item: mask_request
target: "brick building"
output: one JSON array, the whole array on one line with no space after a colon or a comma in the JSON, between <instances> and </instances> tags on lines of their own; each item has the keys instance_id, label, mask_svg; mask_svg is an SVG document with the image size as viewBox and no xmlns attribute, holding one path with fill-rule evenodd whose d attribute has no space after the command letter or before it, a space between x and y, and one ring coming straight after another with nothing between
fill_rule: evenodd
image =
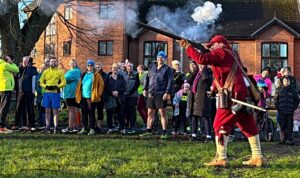
<instances>
[{"instance_id":1,"label":"brick building","mask_svg":"<svg viewBox=\"0 0 300 178\"><path fill-rule=\"evenodd\" d=\"M223 30L218 32L224 34L232 43L239 53L244 64L248 69L249 73L258 73L266 66L270 66L273 70L273 77L279 68L289 65L292 69L293 74L300 80L300 70L299 66L300 58L300 0L286 0L278 1L272 0L238 1L228 1L225 5L224 1L219 0L213 2L223 3L223 11L219 23L223 25Z\"/></svg>"},{"instance_id":2,"label":"brick building","mask_svg":"<svg viewBox=\"0 0 300 178\"><path fill-rule=\"evenodd\" d=\"M82 40L87 38L79 32L71 34L61 21L59 15L55 15L52 20L47 29L38 42L34 54L37 65L40 65L43 59L48 55L56 55L66 67L69 59L76 58L83 70L87 58L91 58L103 63L107 71L110 64L127 58L135 64L140 64L149 65L150 61L154 60L157 51L164 49L168 55L168 61L169 65L173 59L180 59L181 52L180 48L174 40L170 38L147 30L142 28L136 31L136 38L130 38L125 33L125 12L124 7L130 6L131 1L98 1L86 2L80 5L76 5L64 4L59 7L59 12L69 21L81 28L92 28L94 25L101 24L101 30L92 32L88 37L94 39L87 44L94 50L90 50L82 44ZM216 33L224 34L230 41L234 49L238 51L243 62L250 74L259 73L264 66L269 66L275 71L279 68L287 65L291 66L293 74L300 79L300 40L300 0L284 0L280 1L270 0L255 0L251 1L235 0L212 0L212 2L222 4L223 11L217 23L224 28ZM146 1L140 5L140 20L145 22L145 17L149 8L154 4L167 5L172 9L185 4L187 1ZM154 19L147 23L151 25L158 24L166 31L173 32L169 27L158 19ZM96 20L88 23L85 19L90 18L89 13L79 13L82 11L91 11L94 10L93 17L97 16ZM183 67L186 71L188 67L188 58L183 54L184 62ZM93 8L86 7L91 5Z\"/></svg>"},{"instance_id":3,"label":"brick building","mask_svg":"<svg viewBox=\"0 0 300 178\"><path fill-rule=\"evenodd\" d=\"M103 63L105 70L108 70L110 65L114 62L126 59L128 50L127 36L125 34L125 27L124 6L131 2L121 1L117 3L114 1L92 2L75 2L75 1L69 4L62 4L58 9L58 13L54 15L46 30L41 36L34 49L32 55L35 59L37 66L40 66L45 58L49 56L57 56L61 65L66 69L68 68L69 59L76 59L81 69L85 69L85 62L90 58ZM38 5L33 3L33 6Z\"/></svg>"}]
</instances>

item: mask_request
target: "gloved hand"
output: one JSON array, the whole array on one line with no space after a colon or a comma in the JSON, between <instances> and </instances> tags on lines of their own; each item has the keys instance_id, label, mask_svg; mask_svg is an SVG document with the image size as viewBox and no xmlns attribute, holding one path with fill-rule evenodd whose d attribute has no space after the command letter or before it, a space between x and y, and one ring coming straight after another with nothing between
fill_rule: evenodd
<instances>
[{"instance_id":1,"label":"gloved hand","mask_svg":"<svg viewBox=\"0 0 300 178\"><path fill-rule=\"evenodd\" d=\"M180 46L186 49L191 45L187 40L176 40L179 44Z\"/></svg>"},{"instance_id":2,"label":"gloved hand","mask_svg":"<svg viewBox=\"0 0 300 178\"><path fill-rule=\"evenodd\" d=\"M46 86L45 89L50 90L54 90L59 88L56 86Z\"/></svg>"}]
</instances>

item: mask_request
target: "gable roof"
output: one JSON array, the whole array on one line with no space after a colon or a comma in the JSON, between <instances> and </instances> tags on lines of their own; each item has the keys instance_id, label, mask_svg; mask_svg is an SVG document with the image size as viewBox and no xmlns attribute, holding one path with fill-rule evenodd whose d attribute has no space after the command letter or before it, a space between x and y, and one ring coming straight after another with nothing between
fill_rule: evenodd
<instances>
[{"instance_id":1,"label":"gable roof","mask_svg":"<svg viewBox=\"0 0 300 178\"><path fill-rule=\"evenodd\" d=\"M295 38L300 38L300 34L285 23L282 21L278 19L276 18L278 17L274 17L273 19L268 22L260 28L250 35L250 36L254 38L256 37L264 31L266 30L270 27L275 24L283 28L289 32L293 35L294 35Z\"/></svg>"},{"instance_id":2,"label":"gable roof","mask_svg":"<svg viewBox=\"0 0 300 178\"><path fill-rule=\"evenodd\" d=\"M148 23L146 24L154 27L165 29L164 30L171 33L176 34L175 32L160 20L156 17L153 19ZM135 32L134 35L134 36L138 37L139 35L145 31L145 29L143 28L141 28Z\"/></svg>"},{"instance_id":3,"label":"gable roof","mask_svg":"<svg viewBox=\"0 0 300 178\"><path fill-rule=\"evenodd\" d=\"M230 39L247 39L255 37L258 33L274 24L276 24L287 30L297 38L299 38L300 30L300 19L299 0L280 0L268 1L264 0L246 1L242 0L230 1L226 1L226 3L222 3L222 0L212 0L212 2L222 4L223 11L217 23L221 25L222 29L218 30L217 32L225 35ZM276 18L274 18L274 14L276 14Z\"/></svg>"},{"instance_id":4,"label":"gable roof","mask_svg":"<svg viewBox=\"0 0 300 178\"><path fill-rule=\"evenodd\" d=\"M260 30L266 30L270 25L277 24L291 33L297 38L297 33L300 33L300 0L233 0L229 1L219 0L209 0L216 4L222 4L223 11L216 23L222 27L218 28L216 32L217 33L225 35L228 39L251 39L254 37L253 34ZM148 11L152 5L162 5L167 7L173 11L177 8L185 5L189 2L187 0L173 1L155 1L145 0L144 3L139 3L140 9L139 7L140 21L145 22ZM275 13L277 20L273 20Z\"/></svg>"}]
</instances>

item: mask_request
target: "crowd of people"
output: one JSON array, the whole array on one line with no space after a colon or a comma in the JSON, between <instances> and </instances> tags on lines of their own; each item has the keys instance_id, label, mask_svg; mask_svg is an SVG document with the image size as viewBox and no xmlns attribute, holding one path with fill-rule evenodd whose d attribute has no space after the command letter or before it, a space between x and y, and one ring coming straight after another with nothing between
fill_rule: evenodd
<instances>
[{"instance_id":1,"label":"crowd of people","mask_svg":"<svg viewBox=\"0 0 300 178\"><path fill-rule=\"evenodd\" d=\"M75 59L69 60L69 69L64 68L57 58L53 57L46 58L39 72L34 65L32 57L24 56L19 66L13 63L13 56L7 55L0 59L0 79L2 83L0 87L0 133L11 133L17 130L34 131L38 128L47 133L56 133L60 132L93 135L104 130L103 122L105 114L107 122L105 131L109 134L118 132L123 135L136 133L137 110L145 126L144 132L138 136L144 137L157 133L159 119L161 123L161 139L167 139L172 135L176 137L182 135L192 141L198 140L200 136L206 141L215 140L217 149L216 157L205 166L224 166L228 165L227 156L227 145L236 125L248 139L252 152L252 158L242 163L246 165L262 166L264 162L260 147L259 132L256 121L262 119L265 113L252 110L243 106L239 103L232 102L231 98L253 104L263 108L267 108L267 98L272 97L271 67L265 67L260 74L251 76L247 75L247 69L243 67L238 55L231 48L226 38L216 35L206 46L211 50L204 53L200 52L191 46L188 41L182 40L177 41L185 49L187 54L192 60L189 64L189 72L183 73L179 60L173 60L171 66L167 65L167 54L161 50L157 55L156 62L147 70L141 65L135 66L130 61L114 63L110 66L110 71L104 73L102 64L91 59L86 60L86 68L81 71ZM286 144L293 145L292 131L298 131L300 110L299 104L300 84L292 74L290 67L285 67L280 70L275 78L276 91L274 97L275 107L278 111L276 116L280 135L280 144ZM59 119L62 98L66 102L68 113L68 126L64 129L59 130ZM11 109L10 102L14 92L16 96L16 106L14 110L14 122L11 129L7 129L7 115ZM254 82L260 95L260 101L252 100L250 87ZM167 113L171 110L172 114ZM168 127L169 119L171 122Z\"/></svg>"},{"instance_id":2,"label":"crowd of people","mask_svg":"<svg viewBox=\"0 0 300 178\"><path fill-rule=\"evenodd\" d=\"M213 125L215 114L225 116L224 113L216 113L218 104L211 90L218 90L215 80L217 76L213 73L214 65L222 61L204 62L200 60L196 53L190 56L194 61L189 62L189 70L186 74L182 72L179 60L173 60L171 66L166 65L167 55L161 50L157 55L156 63L147 71L143 65L134 66L130 61L114 63L110 66L110 71L104 73L102 64L91 59L86 60L86 67L83 71L79 68L75 59L70 60L68 70L60 66L58 60L54 57L46 58L39 72L33 64L33 59L28 56L23 57L20 67L13 63L12 56L7 55L0 60L0 78L3 83L0 88L0 98L1 124L0 133L11 133L15 130L33 131L42 128L47 133L54 133L61 132L93 135L103 129L103 120L106 113L106 125L107 133L119 132L123 134L132 134L136 132L137 110L146 128L142 136L147 136L156 132L160 119L162 131L161 138L167 138L171 135L175 136L182 135L193 140L199 139L199 135L203 136L206 141L213 140L214 135L218 137L223 136L213 132L217 125ZM297 80L292 76L290 67L285 67L278 74L275 80L276 91L274 101L278 112L276 117L280 127L280 144L292 144L292 132L298 128L298 121L293 122L294 112L298 108L300 87ZM271 71L270 67L265 67L260 74L254 75L253 79L261 95L261 100L256 104L261 107L266 107L266 99L272 96L272 83L269 76ZM68 127L58 131L60 106L62 97L66 102L68 113ZM6 125L6 118L10 108L10 101L14 91L16 95L16 105L14 115L14 123L10 130ZM256 119L262 119L264 112L256 112ZM246 79L240 78L240 82L248 87ZM168 132L168 120L171 126L172 131ZM236 90L238 85L234 84L231 90ZM167 105L173 113L168 115ZM246 96L237 96L237 98L243 98ZM221 81L222 86L225 81ZM35 117L35 108L37 112Z\"/></svg>"},{"instance_id":3,"label":"crowd of people","mask_svg":"<svg viewBox=\"0 0 300 178\"><path fill-rule=\"evenodd\" d=\"M120 131L121 134L131 134L136 132L137 110L145 125L147 131L142 135L152 134L153 129L157 130L157 123L161 119L162 129L162 138L169 138L167 131L168 125L167 105L172 105L172 135L181 135L188 136L188 130L190 126L193 139L197 138L199 123L203 121L203 132L211 140L211 119L210 102L206 92L210 90L212 79L211 69L206 66L198 65L194 62L190 62L190 71L186 74L182 73L179 61L174 60L171 67L166 64L167 56L162 50L157 56L157 62L148 72L142 64L136 67L131 62L121 63L113 63L107 73L102 70L102 64L91 59L87 59L85 71L79 68L75 59L70 60L68 70L61 66L55 57L46 58L39 71L34 65L32 57L24 56L20 65L14 64L11 56L5 56L0 62L0 76L5 83L1 91L1 126L0 133L11 133L17 130L29 131L42 130L47 133L58 133L59 115L62 99L66 102L68 113L68 127L59 131L66 133L73 133L93 135L103 128L104 115L106 112L107 128L107 133ZM6 125L6 118L8 113L12 108L14 121L10 130ZM16 107L10 108L10 101L14 92L16 97Z\"/></svg>"}]
</instances>

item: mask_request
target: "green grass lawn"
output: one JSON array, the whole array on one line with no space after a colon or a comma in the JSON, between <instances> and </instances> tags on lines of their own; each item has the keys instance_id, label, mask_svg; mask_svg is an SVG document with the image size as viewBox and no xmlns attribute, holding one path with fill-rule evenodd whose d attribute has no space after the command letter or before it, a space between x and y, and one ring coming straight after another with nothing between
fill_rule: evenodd
<instances>
[{"instance_id":1,"label":"green grass lawn","mask_svg":"<svg viewBox=\"0 0 300 178\"><path fill-rule=\"evenodd\" d=\"M213 177L300 177L300 146L279 146L275 143L262 143L262 148L269 164L262 168L248 168L241 165L241 162L247 158L250 154L250 149L247 142L234 142L230 143L228 152L230 164L229 168L208 168L203 166L203 163L210 160L214 156L215 147L214 143L209 143L182 141L164 141L155 136L147 139L136 136L104 135L88 136L68 135L60 134L56 135L37 133L15 133L8 135L0 135L0 177L105 177Z\"/></svg>"}]
</instances>

